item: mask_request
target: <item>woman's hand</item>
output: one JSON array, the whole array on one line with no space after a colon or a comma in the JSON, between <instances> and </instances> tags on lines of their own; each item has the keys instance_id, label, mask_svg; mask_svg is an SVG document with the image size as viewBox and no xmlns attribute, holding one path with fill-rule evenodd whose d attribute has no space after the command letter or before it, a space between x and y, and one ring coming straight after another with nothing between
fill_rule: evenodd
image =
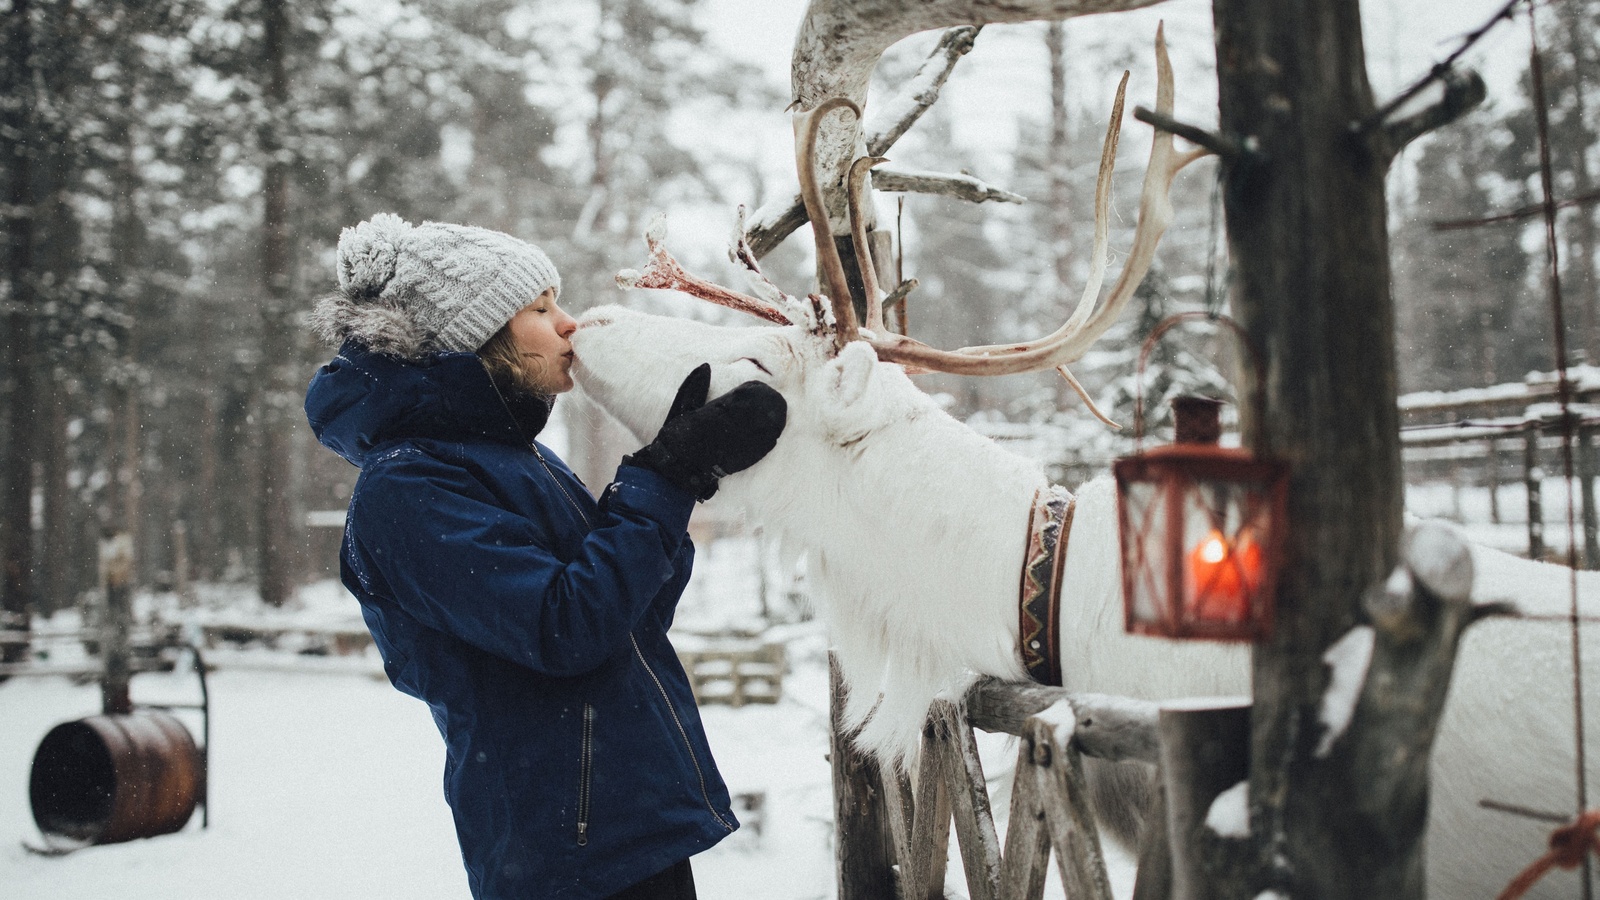
<instances>
[{"instance_id":1,"label":"woman's hand","mask_svg":"<svg viewBox=\"0 0 1600 900\"><path fill-rule=\"evenodd\" d=\"M721 477L749 468L765 456L774 446L786 423L787 404L782 395L770 386L757 381L745 382L726 394L708 402L710 364L701 364L683 380L656 439L625 459L622 463L653 470L703 501L714 495Z\"/></svg>"}]
</instances>

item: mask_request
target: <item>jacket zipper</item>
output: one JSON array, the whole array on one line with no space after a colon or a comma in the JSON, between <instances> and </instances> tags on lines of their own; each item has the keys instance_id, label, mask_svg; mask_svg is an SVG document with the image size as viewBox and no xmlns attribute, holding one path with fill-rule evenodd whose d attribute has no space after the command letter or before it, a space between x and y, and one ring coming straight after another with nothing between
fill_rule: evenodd
<instances>
[{"instance_id":1,"label":"jacket zipper","mask_svg":"<svg viewBox=\"0 0 1600 900\"><path fill-rule=\"evenodd\" d=\"M550 477L564 497L574 509L587 528L592 531L594 526L582 509L576 502L562 483L561 479L553 470L543 456L534 440L528 437L522 430L520 425L512 413L508 404L491 377L491 386L511 420L518 433L526 442L535 455L541 465ZM485 365L485 372L489 371Z\"/></svg>"},{"instance_id":2,"label":"jacket zipper","mask_svg":"<svg viewBox=\"0 0 1600 900\"><path fill-rule=\"evenodd\" d=\"M677 728L696 770L703 800L708 810L716 821L730 833L735 828L725 820L716 810L710 799L704 774L686 731L671 700L660 680L641 652L636 639L630 631L630 641L637 657L655 684Z\"/></svg>"},{"instance_id":3,"label":"jacket zipper","mask_svg":"<svg viewBox=\"0 0 1600 900\"><path fill-rule=\"evenodd\" d=\"M529 446L534 452L537 459L568 502L574 509L589 530L593 530L593 525L581 508L567 491L560 478L553 470L543 456L536 445L530 441Z\"/></svg>"},{"instance_id":4,"label":"jacket zipper","mask_svg":"<svg viewBox=\"0 0 1600 900\"><path fill-rule=\"evenodd\" d=\"M594 709L591 704L585 703L583 709L579 792L577 818L577 842L579 846L586 846L588 842L588 832L590 809L590 789L592 774L593 729Z\"/></svg>"}]
</instances>

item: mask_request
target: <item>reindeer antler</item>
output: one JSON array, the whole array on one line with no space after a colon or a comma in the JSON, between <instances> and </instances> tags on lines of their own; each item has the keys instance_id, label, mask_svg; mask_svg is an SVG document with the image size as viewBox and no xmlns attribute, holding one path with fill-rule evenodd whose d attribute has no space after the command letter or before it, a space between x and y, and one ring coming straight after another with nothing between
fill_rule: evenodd
<instances>
[{"instance_id":1,"label":"reindeer antler","mask_svg":"<svg viewBox=\"0 0 1600 900\"><path fill-rule=\"evenodd\" d=\"M881 359L913 365L929 370L968 375L1002 375L1062 367L1080 358L1120 315L1148 271L1157 246L1173 215L1168 191L1175 176L1187 164L1211 152L1203 148L1177 155L1170 132L1156 129L1143 187L1133 244L1118 279L1103 303L1094 303L1103 276L1109 187L1126 80L1126 74L1118 94L1097 180L1095 249L1090 281L1072 316L1057 331L1036 341L942 351L897 335L875 336L869 340ZM1156 42L1157 70L1157 110L1167 114L1172 110L1173 79L1162 28L1158 27Z\"/></svg>"},{"instance_id":2,"label":"reindeer antler","mask_svg":"<svg viewBox=\"0 0 1600 900\"><path fill-rule=\"evenodd\" d=\"M828 297L832 303L836 325L835 339L837 349L856 339L859 335L845 272L829 226L823 194L815 176L817 135L823 120L836 109L847 109L859 119L862 114L859 106L847 98L833 97L795 119L797 167L803 201L812 224L818 266L821 272Z\"/></svg>"},{"instance_id":3,"label":"reindeer antler","mask_svg":"<svg viewBox=\"0 0 1600 900\"><path fill-rule=\"evenodd\" d=\"M664 247L665 227L664 217L657 216L646 230L646 242L650 254L648 263L643 271L628 269L617 272L616 281L622 288L641 288L675 290L780 324L790 324L789 318L780 308L766 301L734 291L688 273ZM752 255L750 265L755 264Z\"/></svg>"},{"instance_id":4,"label":"reindeer antler","mask_svg":"<svg viewBox=\"0 0 1600 900\"><path fill-rule=\"evenodd\" d=\"M881 298L867 246L863 197L867 174L881 159L865 156L854 161L846 176L852 234L868 302L868 341L881 360L905 364L910 370L988 376L1056 368L1103 422L1116 426L1097 409L1065 365L1080 358L1120 315L1153 263L1154 252L1173 216L1169 194L1172 181L1185 166L1211 152L1203 147L1178 155L1169 132L1156 128L1143 186L1133 244L1118 278L1104 302L1097 302L1106 267L1110 190L1128 76L1125 72L1119 84L1097 175L1094 239L1089 280L1072 314L1056 332L1031 342L940 350L883 329ZM836 348L862 337L851 302L844 268L830 229L821 188L816 179L816 139L824 117L844 108L859 118L861 109L850 99L834 97L796 118L797 162L801 191L813 228L819 267L833 313ZM623 285L677 290L775 322L791 320L776 304L743 295L688 274L661 246L660 234L647 235L652 257L644 275L626 271L617 278ZM1162 28L1158 26L1155 44L1157 63L1157 111L1169 116L1173 100L1173 77ZM762 277L751 252L735 244L734 257L765 282L787 306L798 304ZM811 318L822 324L822 298L811 294Z\"/></svg>"}]
</instances>

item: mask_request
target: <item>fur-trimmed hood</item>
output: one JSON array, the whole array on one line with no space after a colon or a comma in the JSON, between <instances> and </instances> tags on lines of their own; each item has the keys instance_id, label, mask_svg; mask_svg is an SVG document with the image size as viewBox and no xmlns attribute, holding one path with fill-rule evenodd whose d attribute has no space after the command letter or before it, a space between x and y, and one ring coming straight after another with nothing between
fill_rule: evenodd
<instances>
[{"instance_id":1,"label":"fur-trimmed hood","mask_svg":"<svg viewBox=\"0 0 1600 900\"><path fill-rule=\"evenodd\" d=\"M305 413L319 442L361 468L375 449L398 440L421 439L460 441L481 438L526 446L542 428L549 415L549 398L530 398L529 403L517 404L518 414L514 415L477 356L471 353L435 353L413 362L372 351L353 338L311 379L305 402Z\"/></svg>"}]
</instances>

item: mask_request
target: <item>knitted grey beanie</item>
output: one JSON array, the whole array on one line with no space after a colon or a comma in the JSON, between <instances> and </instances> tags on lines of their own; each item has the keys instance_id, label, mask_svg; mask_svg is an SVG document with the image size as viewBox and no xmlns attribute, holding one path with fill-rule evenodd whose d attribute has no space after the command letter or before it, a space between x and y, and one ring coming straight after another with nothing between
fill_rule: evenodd
<instances>
[{"instance_id":1,"label":"knitted grey beanie","mask_svg":"<svg viewBox=\"0 0 1600 900\"><path fill-rule=\"evenodd\" d=\"M337 344L352 337L373 351L412 360L437 351L476 351L517 313L548 288L560 289L560 276L550 259L538 247L504 233L477 227L428 222L415 227L394 214L382 213L341 233L337 251L338 293L320 300L312 312L311 326L325 340Z\"/></svg>"}]
</instances>

